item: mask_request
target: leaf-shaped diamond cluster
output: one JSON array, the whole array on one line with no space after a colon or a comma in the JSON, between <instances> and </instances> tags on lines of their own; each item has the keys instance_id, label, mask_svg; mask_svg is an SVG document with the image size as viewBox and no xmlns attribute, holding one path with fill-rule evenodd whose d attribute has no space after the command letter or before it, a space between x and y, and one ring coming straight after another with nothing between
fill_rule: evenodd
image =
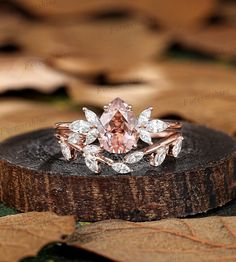
<instances>
[{"instance_id":1,"label":"leaf-shaped diamond cluster","mask_svg":"<svg viewBox=\"0 0 236 262\"><path fill-rule=\"evenodd\" d=\"M74 159L80 151L85 159L85 163L88 168L95 173L99 173L101 169L101 163L104 163L108 165L115 171L121 174L130 173L132 170L129 166L142 160L146 155L150 155L149 163L153 166L158 166L162 164L168 154L177 158L181 150L183 137L179 136L168 144L153 144L152 138L154 133L155 134L161 133L169 128L169 123L158 119L151 119L152 107L148 108L141 112L137 119L134 117L132 108L119 98L117 98L104 108L104 114L99 118L96 113L86 108L83 108L86 120L77 120L69 124L67 138L63 137L60 141L62 153L66 160ZM124 156L122 161L115 161L110 158L106 157L102 154L104 150L113 153L125 153L130 152ZM138 139L139 139L148 144L148 147L141 150L132 151L132 149L136 148ZM93 144L98 138L100 145L95 145Z\"/></svg>"},{"instance_id":2,"label":"leaf-shaped diamond cluster","mask_svg":"<svg viewBox=\"0 0 236 262\"><path fill-rule=\"evenodd\" d=\"M137 128L139 132L139 136L142 141L148 144L153 144L152 139L152 134L155 133L159 133L167 129L168 128L168 124L162 120L156 119L151 120L151 118L152 108L150 107L143 111L139 116L137 120L137 124L136 128Z\"/></svg>"}]
</instances>

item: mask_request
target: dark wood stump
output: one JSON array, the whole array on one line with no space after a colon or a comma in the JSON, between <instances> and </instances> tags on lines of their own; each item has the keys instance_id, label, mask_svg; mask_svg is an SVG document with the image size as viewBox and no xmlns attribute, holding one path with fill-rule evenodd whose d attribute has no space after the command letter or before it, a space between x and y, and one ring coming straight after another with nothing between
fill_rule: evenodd
<instances>
[{"instance_id":1,"label":"dark wood stump","mask_svg":"<svg viewBox=\"0 0 236 262\"><path fill-rule=\"evenodd\" d=\"M223 205L235 197L236 177L234 164L236 148L234 139L220 132L215 131L202 126L184 123L183 134L185 138L182 151L178 159L167 158L161 167L150 167L146 159L134 166L134 172L124 175L118 175L109 168L104 166L100 175L94 174L87 169L82 158L76 160L70 163L66 162L62 157L59 146L53 135L55 130L49 129L41 130L25 134L10 139L0 144L0 200L13 207L23 212L35 210L40 211L50 210L60 214L74 214L81 221L94 221L115 218L137 221L144 221L170 217L182 217L203 212Z\"/></svg>"}]
</instances>

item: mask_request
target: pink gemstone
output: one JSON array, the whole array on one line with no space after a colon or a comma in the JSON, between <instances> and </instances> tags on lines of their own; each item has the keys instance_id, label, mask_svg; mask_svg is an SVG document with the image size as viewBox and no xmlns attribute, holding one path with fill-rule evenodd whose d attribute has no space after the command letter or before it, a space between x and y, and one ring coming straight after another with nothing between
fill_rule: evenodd
<instances>
[{"instance_id":1,"label":"pink gemstone","mask_svg":"<svg viewBox=\"0 0 236 262\"><path fill-rule=\"evenodd\" d=\"M119 153L117 154L125 153L131 150L137 143L138 137L138 133L135 129L135 124L136 120L134 115L132 111L124 101L119 98L114 99L109 105L108 109L103 113L100 119L103 126L104 127L100 127L100 135L99 139L101 146L103 146L106 151L113 153Z\"/></svg>"}]
</instances>

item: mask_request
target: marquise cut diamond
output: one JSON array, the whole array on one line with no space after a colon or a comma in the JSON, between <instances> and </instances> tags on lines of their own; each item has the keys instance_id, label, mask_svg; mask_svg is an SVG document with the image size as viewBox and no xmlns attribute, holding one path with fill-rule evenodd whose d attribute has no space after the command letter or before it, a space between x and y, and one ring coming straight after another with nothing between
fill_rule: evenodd
<instances>
[{"instance_id":1,"label":"marquise cut diamond","mask_svg":"<svg viewBox=\"0 0 236 262\"><path fill-rule=\"evenodd\" d=\"M85 112L85 116L88 122L96 126L100 123L100 121L97 115L92 111L86 108L83 108L84 112Z\"/></svg>"},{"instance_id":2,"label":"marquise cut diamond","mask_svg":"<svg viewBox=\"0 0 236 262\"><path fill-rule=\"evenodd\" d=\"M86 155L85 159L85 163L88 168L92 171L96 173L100 172L99 171L99 165L97 161L95 156L93 155Z\"/></svg>"},{"instance_id":3,"label":"marquise cut diamond","mask_svg":"<svg viewBox=\"0 0 236 262\"><path fill-rule=\"evenodd\" d=\"M137 123L138 127L143 126L145 126L148 122L150 119L152 111L152 108L148 108L146 109L142 112L140 114L138 118Z\"/></svg>"},{"instance_id":4,"label":"marquise cut diamond","mask_svg":"<svg viewBox=\"0 0 236 262\"><path fill-rule=\"evenodd\" d=\"M141 140L148 144L152 144L152 140L151 135L149 132L144 129L140 129L139 132L139 136Z\"/></svg>"},{"instance_id":5,"label":"marquise cut diamond","mask_svg":"<svg viewBox=\"0 0 236 262\"><path fill-rule=\"evenodd\" d=\"M85 143L87 144L87 145L92 143L98 138L99 132L96 128L94 128L90 130L87 134Z\"/></svg>"},{"instance_id":6,"label":"marquise cut diamond","mask_svg":"<svg viewBox=\"0 0 236 262\"><path fill-rule=\"evenodd\" d=\"M91 124L88 122L84 120L78 120L73 122L69 125L69 129L74 132L78 132L79 133L84 134L88 132L89 132L90 128L91 128Z\"/></svg>"},{"instance_id":7,"label":"marquise cut diamond","mask_svg":"<svg viewBox=\"0 0 236 262\"><path fill-rule=\"evenodd\" d=\"M152 133L158 133L163 131L167 129L168 128L168 124L167 124L163 121L156 119L149 121L147 125L147 130Z\"/></svg>"},{"instance_id":8,"label":"marquise cut diamond","mask_svg":"<svg viewBox=\"0 0 236 262\"><path fill-rule=\"evenodd\" d=\"M78 143L79 143L79 142L81 138L80 134L76 133L73 133L69 135L68 140L67 140L69 144L74 144L74 145Z\"/></svg>"},{"instance_id":9,"label":"marquise cut diamond","mask_svg":"<svg viewBox=\"0 0 236 262\"><path fill-rule=\"evenodd\" d=\"M139 162L143 157L144 155L145 154L141 151L137 151L132 153L131 153L126 156L125 157L125 162L131 164Z\"/></svg>"},{"instance_id":10,"label":"marquise cut diamond","mask_svg":"<svg viewBox=\"0 0 236 262\"><path fill-rule=\"evenodd\" d=\"M169 149L165 147L162 147L158 148L154 156L154 159L149 163L154 166L158 166L162 164L164 161L166 157L168 150Z\"/></svg>"},{"instance_id":11,"label":"marquise cut diamond","mask_svg":"<svg viewBox=\"0 0 236 262\"><path fill-rule=\"evenodd\" d=\"M100 152L101 150L101 148L95 145L88 145L83 148L83 152L86 154L96 154Z\"/></svg>"},{"instance_id":12,"label":"marquise cut diamond","mask_svg":"<svg viewBox=\"0 0 236 262\"><path fill-rule=\"evenodd\" d=\"M132 171L126 164L119 162L115 162L117 163L114 163L111 165L112 169L119 173L123 174L128 173Z\"/></svg>"},{"instance_id":13,"label":"marquise cut diamond","mask_svg":"<svg viewBox=\"0 0 236 262\"><path fill-rule=\"evenodd\" d=\"M175 144L172 149L172 155L175 157L177 157L179 154L182 148L182 144L183 138L181 137L179 138L178 138L177 142Z\"/></svg>"},{"instance_id":14,"label":"marquise cut diamond","mask_svg":"<svg viewBox=\"0 0 236 262\"><path fill-rule=\"evenodd\" d=\"M72 157L70 148L69 147L66 143L62 142L60 143L61 151L65 159L69 161Z\"/></svg>"}]
</instances>

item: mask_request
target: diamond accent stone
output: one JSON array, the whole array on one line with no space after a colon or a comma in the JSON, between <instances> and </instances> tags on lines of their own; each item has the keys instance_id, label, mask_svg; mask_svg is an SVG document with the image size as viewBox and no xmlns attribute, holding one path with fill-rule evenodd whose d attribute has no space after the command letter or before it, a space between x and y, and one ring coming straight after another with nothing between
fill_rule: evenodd
<instances>
[{"instance_id":1,"label":"diamond accent stone","mask_svg":"<svg viewBox=\"0 0 236 262\"><path fill-rule=\"evenodd\" d=\"M99 173L100 170L98 162L96 159L97 158L93 155L86 155L85 159L85 163L88 168L92 171L96 173Z\"/></svg>"},{"instance_id":2,"label":"diamond accent stone","mask_svg":"<svg viewBox=\"0 0 236 262\"><path fill-rule=\"evenodd\" d=\"M141 140L148 144L152 144L152 140L151 135L149 132L144 129L140 129L139 132L139 136Z\"/></svg>"},{"instance_id":3,"label":"diamond accent stone","mask_svg":"<svg viewBox=\"0 0 236 262\"><path fill-rule=\"evenodd\" d=\"M168 128L168 124L163 121L156 119L149 121L147 125L147 131L148 131L152 133L156 133L161 132L167 129Z\"/></svg>"},{"instance_id":4,"label":"diamond accent stone","mask_svg":"<svg viewBox=\"0 0 236 262\"><path fill-rule=\"evenodd\" d=\"M102 147L107 151L111 153L118 153L116 154L126 153L132 149L137 143L138 139L138 132L135 127L136 123L136 118L135 120L134 114L128 105L124 101L119 98L117 98L111 102L105 111L102 115L100 119L102 126L103 127L99 127L99 140Z\"/></svg>"},{"instance_id":5,"label":"diamond accent stone","mask_svg":"<svg viewBox=\"0 0 236 262\"><path fill-rule=\"evenodd\" d=\"M83 152L86 154L96 154L100 152L101 150L101 148L95 145L88 145L83 148Z\"/></svg>"},{"instance_id":6,"label":"diamond accent stone","mask_svg":"<svg viewBox=\"0 0 236 262\"><path fill-rule=\"evenodd\" d=\"M152 111L152 108L151 107L146 109L142 112L141 112L138 118L137 123L138 127L142 126L146 126L148 122L150 119Z\"/></svg>"},{"instance_id":7,"label":"diamond accent stone","mask_svg":"<svg viewBox=\"0 0 236 262\"><path fill-rule=\"evenodd\" d=\"M100 122L100 121L97 115L92 111L86 108L83 108L84 112L85 112L85 116L88 122L92 124L93 125L97 126Z\"/></svg>"},{"instance_id":8,"label":"diamond accent stone","mask_svg":"<svg viewBox=\"0 0 236 262\"><path fill-rule=\"evenodd\" d=\"M69 147L66 143L62 142L60 143L61 151L65 159L69 161L72 157L70 148Z\"/></svg>"},{"instance_id":9,"label":"diamond accent stone","mask_svg":"<svg viewBox=\"0 0 236 262\"><path fill-rule=\"evenodd\" d=\"M98 138L99 132L96 128L91 129L89 132L88 132L86 136L86 140L85 142L87 145L92 143Z\"/></svg>"},{"instance_id":10,"label":"diamond accent stone","mask_svg":"<svg viewBox=\"0 0 236 262\"><path fill-rule=\"evenodd\" d=\"M69 142L67 143L74 144L78 144L81 138L81 135L77 133L71 133L69 136L67 141Z\"/></svg>"},{"instance_id":11,"label":"diamond accent stone","mask_svg":"<svg viewBox=\"0 0 236 262\"><path fill-rule=\"evenodd\" d=\"M128 173L132 171L127 165L121 162L118 162L114 163L111 165L112 169L119 173L123 174Z\"/></svg>"},{"instance_id":12,"label":"diamond accent stone","mask_svg":"<svg viewBox=\"0 0 236 262\"><path fill-rule=\"evenodd\" d=\"M158 166L162 164L164 161L166 157L168 150L169 149L165 147L162 147L158 148L155 154L153 159L150 162L150 164L154 166Z\"/></svg>"},{"instance_id":13,"label":"diamond accent stone","mask_svg":"<svg viewBox=\"0 0 236 262\"><path fill-rule=\"evenodd\" d=\"M125 156L124 160L126 163L130 163L131 164L139 162L143 157L144 155L145 154L141 151L137 151L132 153L131 153L126 156Z\"/></svg>"},{"instance_id":14,"label":"diamond accent stone","mask_svg":"<svg viewBox=\"0 0 236 262\"><path fill-rule=\"evenodd\" d=\"M181 150L183 137L181 131L182 124L179 122L169 122L151 118L152 108L148 108L141 112L137 119L133 112L132 107L119 98L115 98L110 104L104 106L104 111L100 118L92 111L86 108L83 108L86 120L77 120L71 123L65 122L56 123L55 127L56 131L55 135L59 142L63 156L68 160L75 159L79 152L85 160L86 166L92 171L98 173L102 164L105 164L120 174L125 174L133 171L131 165L137 163L149 155L150 164L154 166L160 166L168 155L177 157ZM143 142L138 147L137 143L139 139L150 145L142 148ZM117 156L111 157L104 151L117 154L124 154L121 156ZM170 131L162 132L170 127Z\"/></svg>"},{"instance_id":15,"label":"diamond accent stone","mask_svg":"<svg viewBox=\"0 0 236 262\"><path fill-rule=\"evenodd\" d=\"M174 145L172 149L172 154L174 157L178 157L179 154L182 148L182 145L183 137L179 137L181 138L178 138Z\"/></svg>"},{"instance_id":16,"label":"diamond accent stone","mask_svg":"<svg viewBox=\"0 0 236 262\"><path fill-rule=\"evenodd\" d=\"M90 129L91 128L91 124L84 120L78 120L73 122L69 125L69 129L74 132L82 133L83 134L87 133Z\"/></svg>"}]
</instances>

